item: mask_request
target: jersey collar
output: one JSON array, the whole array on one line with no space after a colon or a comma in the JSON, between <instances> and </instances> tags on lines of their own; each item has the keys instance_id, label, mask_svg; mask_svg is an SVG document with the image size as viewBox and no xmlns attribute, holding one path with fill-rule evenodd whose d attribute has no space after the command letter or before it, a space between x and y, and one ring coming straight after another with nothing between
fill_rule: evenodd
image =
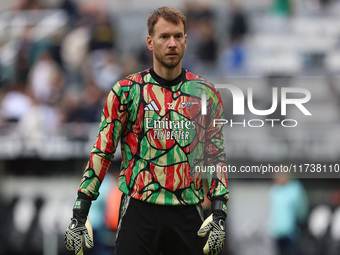
<instances>
[{"instance_id":1,"label":"jersey collar","mask_svg":"<svg viewBox=\"0 0 340 255\"><path fill-rule=\"evenodd\" d=\"M165 86L171 86L179 84L180 82L184 80L185 74L185 70L183 67L181 74L179 76L172 80L167 80L163 78L156 74L153 68L151 68L150 71L150 73L154 80L160 84L160 85Z\"/></svg>"}]
</instances>

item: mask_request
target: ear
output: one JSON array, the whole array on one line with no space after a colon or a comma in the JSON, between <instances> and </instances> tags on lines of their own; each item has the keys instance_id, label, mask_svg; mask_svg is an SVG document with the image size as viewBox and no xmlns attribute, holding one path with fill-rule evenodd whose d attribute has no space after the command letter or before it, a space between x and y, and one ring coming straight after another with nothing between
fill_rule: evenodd
<instances>
[{"instance_id":1,"label":"ear","mask_svg":"<svg viewBox=\"0 0 340 255\"><path fill-rule=\"evenodd\" d=\"M184 39L185 37L185 42L184 49L186 49L187 45L187 34L185 34L185 35Z\"/></svg>"},{"instance_id":2,"label":"ear","mask_svg":"<svg viewBox=\"0 0 340 255\"><path fill-rule=\"evenodd\" d=\"M150 51L152 51L153 50L152 39L150 35L148 35L147 38L147 46Z\"/></svg>"}]
</instances>

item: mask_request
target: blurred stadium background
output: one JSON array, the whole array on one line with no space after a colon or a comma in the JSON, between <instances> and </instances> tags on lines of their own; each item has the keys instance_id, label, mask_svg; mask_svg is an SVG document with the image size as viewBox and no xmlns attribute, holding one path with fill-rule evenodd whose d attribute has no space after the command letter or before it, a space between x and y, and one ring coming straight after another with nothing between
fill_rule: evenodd
<instances>
[{"instance_id":1,"label":"blurred stadium background","mask_svg":"<svg viewBox=\"0 0 340 255\"><path fill-rule=\"evenodd\" d=\"M169 4L167 1L107 0L94 1L88 0L18 0L0 2L0 213L1 217L0 236L0 255L39 254L47 255L70 254L63 246L63 235L69 221L80 178L94 141L104 101L113 83L128 74L150 67L152 59L145 46L147 16L154 8ZM340 79L340 0L291 0L177 1L170 4L184 11L188 19L188 46L184 60L184 67L219 84L234 84L245 92L250 86L254 91L254 104L263 109L271 105L271 87L294 87L307 88L313 97L306 105L313 115L309 117L301 116L301 112L290 109L287 117L298 120L297 128L269 127L254 128L225 125L225 143L230 165L294 164L317 163L335 166L340 160ZM270 224L273 210L272 195L273 186L272 175L231 176L229 211L227 226L227 241L223 254L256 255L277 254ZM298 246L298 254L340 254L340 173L330 176L311 174L298 178L307 194L308 206L304 221L299 222L299 234L293 238ZM234 118L230 110L232 100L229 91L220 90L228 119ZM100 238L106 246L111 247L115 235L106 229ZM106 191L102 188L102 201L94 202L102 211L93 222L104 217ZM114 182L120 157L118 150L110 174L114 177L108 181ZM102 228L104 223L94 223L95 227ZM255 118L249 114L244 118Z\"/></svg>"}]
</instances>

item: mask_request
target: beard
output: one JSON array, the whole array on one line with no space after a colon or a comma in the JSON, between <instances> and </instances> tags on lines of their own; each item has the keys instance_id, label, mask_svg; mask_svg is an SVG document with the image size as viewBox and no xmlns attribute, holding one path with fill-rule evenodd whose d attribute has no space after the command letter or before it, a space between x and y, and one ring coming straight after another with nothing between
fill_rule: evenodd
<instances>
[{"instance_id":1,"label":"beard","mask_svg":"<svg viewBox=\"0 0 340 255\"><path fill-rule=\"evenodd\" d=\"M167 60L164 58L166 57L161 55L156 52L153 53L155 53L155 57L156 59L160 64L166 68L171 69L177 67L181 60L183 56L183 54L178 53L178 58L176 59L171 59Z\"/></svg>"}]
</instances>

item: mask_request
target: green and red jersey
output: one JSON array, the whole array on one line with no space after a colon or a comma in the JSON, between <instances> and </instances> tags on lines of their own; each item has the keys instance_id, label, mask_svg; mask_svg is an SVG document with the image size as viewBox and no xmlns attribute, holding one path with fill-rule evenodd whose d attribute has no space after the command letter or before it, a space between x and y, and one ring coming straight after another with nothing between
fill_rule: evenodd
<instances>
[{"instance_id":1,"label":"green and red jersey","mask_svg":"<svg viewBox=\"0 0 340 255\"><path fill-rule=\"evenodd\" d=\"M223 143L222 125L214 125L213 119L224 119L222 103L212 84L206 80L183 69L181 75L172 81L165 80L158 76L151 68L139 73L129 76L115 84L109 94L104 108L97 138L90 159L84 172L79 191L95 199L99 194L99 187L113 158L119 141L121 145L122 160L119 181L119 189L124 193L136 199L156 204L175 205L196 204L202 202L204 198L203 183L206 179L208 188L208 197L222 196L228 200L228 185L226 172L216 171L209 173L200 171L203 166L213 166L220 169L226 166L226 156ZM202 94L206 94L206 114L202 114Z\"/></svg>"}]
</instances>

